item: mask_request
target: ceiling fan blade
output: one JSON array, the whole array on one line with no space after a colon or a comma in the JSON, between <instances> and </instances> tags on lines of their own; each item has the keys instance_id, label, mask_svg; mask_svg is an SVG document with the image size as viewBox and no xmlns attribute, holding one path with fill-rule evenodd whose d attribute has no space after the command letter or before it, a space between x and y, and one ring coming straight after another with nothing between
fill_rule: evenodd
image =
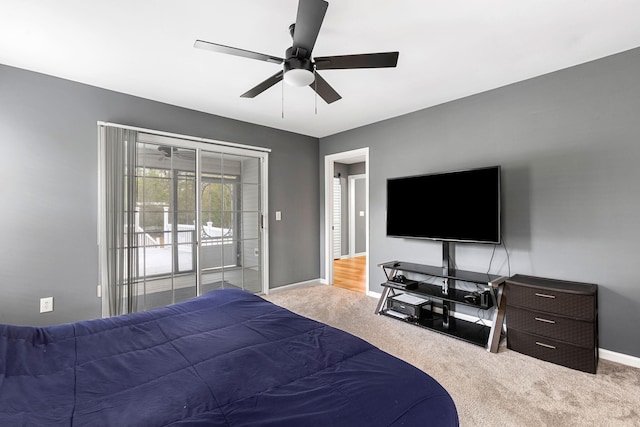
<instances>
[{"instance_id":1,"label":"ceiling fan blade","mask_svg":"<svg viewBox=\"0 0 640 427\"><path fill-rule=\"evenodd\" d=\"M200 40L195 40L194 47L206 50L237 56L253 59L274 63L279 64L283 63L284 59L264 54L241 49L218 44Z\"/></svg>"},{"instance_id":2,"label":"ceiling fan blade","mask_svg":"<svg viewBox=\"0 0 640 427\"><path fill-rule=\"evenodd\" d=\"M283 79L283 71L281 70L275 74L259 84L245 93L240 96L246 98L253 98L279 82Z\"/></svg>"},{"instance_id":3,"label":"ceiling fan blade","mask_svg":"<svg viewBox=\"0 0 640 427\"><path fill-rule=\"evenodd\" d=\"M328 105L342 98L316 71L315 76L315 81L309 85Z\"/></svg>"},{"instance_id":4,"label":"ceiling fan blade","mask_svg":"<svg viewBox=\"0 0 640 427\"><path fill-rule=\"evenodd\" d=\"M299 2L293 37L293 47L302 48L306 50L308 55L310 56L319 33L328 6L328 2L321 0L299 0Z\"/></svg>"},{"instance_id":5,"label":"ceiling fan blade","mask_svg":"<svg viewBox=\"0 0 640 427\"><path fill-rule=\"evenodd\" d=\"M377 53L350 55L319 57L314 58L316 69L320 70L335 69L377 68L396 67L398 59L399 52L387 52L383 53Z\"/></svg>"}]
</instances>

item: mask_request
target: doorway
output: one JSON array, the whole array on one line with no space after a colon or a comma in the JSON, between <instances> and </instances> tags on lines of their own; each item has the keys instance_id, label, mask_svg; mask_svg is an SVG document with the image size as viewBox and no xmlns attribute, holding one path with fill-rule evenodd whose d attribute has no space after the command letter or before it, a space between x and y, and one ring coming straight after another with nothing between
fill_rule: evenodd
<instances>
[{"instance_id":1,"label":"doorway","mask_svg":"<svg viewBox=\"0 0 640 427\"><path fill-rule=\"evenodd\" d=\"M364 293L368 292L368 277L369 265L368 258L369 224L368 148L354 150L325 156L325 277L329 284Z\"/></svg>"}]
</instances>

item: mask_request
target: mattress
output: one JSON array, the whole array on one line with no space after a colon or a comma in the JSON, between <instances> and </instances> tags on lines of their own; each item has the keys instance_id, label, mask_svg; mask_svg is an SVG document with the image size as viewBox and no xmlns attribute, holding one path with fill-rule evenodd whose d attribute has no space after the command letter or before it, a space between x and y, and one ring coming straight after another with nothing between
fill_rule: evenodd
<instances>
[{"instance_id":1,"label":"mattress","mask_svg":"<svg viewBox=\"0 0 640 427\"><path fill-rule=\"evenodd\" d=\"M457 426L458 422L456 407L448 392L428 374L351 334L293 313L252 294L238 290L227 289L213 291L193 299L146 312L47 327L0 325L0 425L160 426L175 425L220 426Z\"/></svg>"}]
</instances>

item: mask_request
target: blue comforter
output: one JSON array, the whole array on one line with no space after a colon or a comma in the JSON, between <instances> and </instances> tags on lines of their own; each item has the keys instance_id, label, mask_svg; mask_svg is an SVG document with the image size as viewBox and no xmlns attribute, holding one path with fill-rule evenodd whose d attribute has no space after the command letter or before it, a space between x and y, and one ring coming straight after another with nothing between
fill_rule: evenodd
<instances>
[{"instance_id":1,"label":"blue comforter","mask_svg":"<svg viewBox=\"0 0 640 427\"><path fill-rule=\"evenodd\" d=\"M27 327L0 325L0 425L53 426L61 425L120 426L196 425L201 426L458 426L456 407L449 395L431 376L352 335L298 315L246 292L235 290L218 290L185 302L147 312L49 327Z\"/></svg>"}]
</instances>

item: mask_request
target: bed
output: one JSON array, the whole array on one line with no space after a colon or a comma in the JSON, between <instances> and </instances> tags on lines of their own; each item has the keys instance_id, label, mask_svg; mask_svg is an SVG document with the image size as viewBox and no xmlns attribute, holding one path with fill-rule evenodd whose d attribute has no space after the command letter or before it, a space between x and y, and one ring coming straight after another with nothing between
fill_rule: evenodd
<instances>
[{"instance_id":1,"label":"bed","mask_svg":"<svg viewBox=\"0 0 640 427\"><path fill-rule=\"evenodd\" d=\"M454 403L447 391L426 373L348 333L298 315L254 295L238 290L227 289L214 291L193 299L146 312L48 327L0 326L0 425L91 426L360 426L458 426L458 417Z\"/></svg>"}]
</instances>

